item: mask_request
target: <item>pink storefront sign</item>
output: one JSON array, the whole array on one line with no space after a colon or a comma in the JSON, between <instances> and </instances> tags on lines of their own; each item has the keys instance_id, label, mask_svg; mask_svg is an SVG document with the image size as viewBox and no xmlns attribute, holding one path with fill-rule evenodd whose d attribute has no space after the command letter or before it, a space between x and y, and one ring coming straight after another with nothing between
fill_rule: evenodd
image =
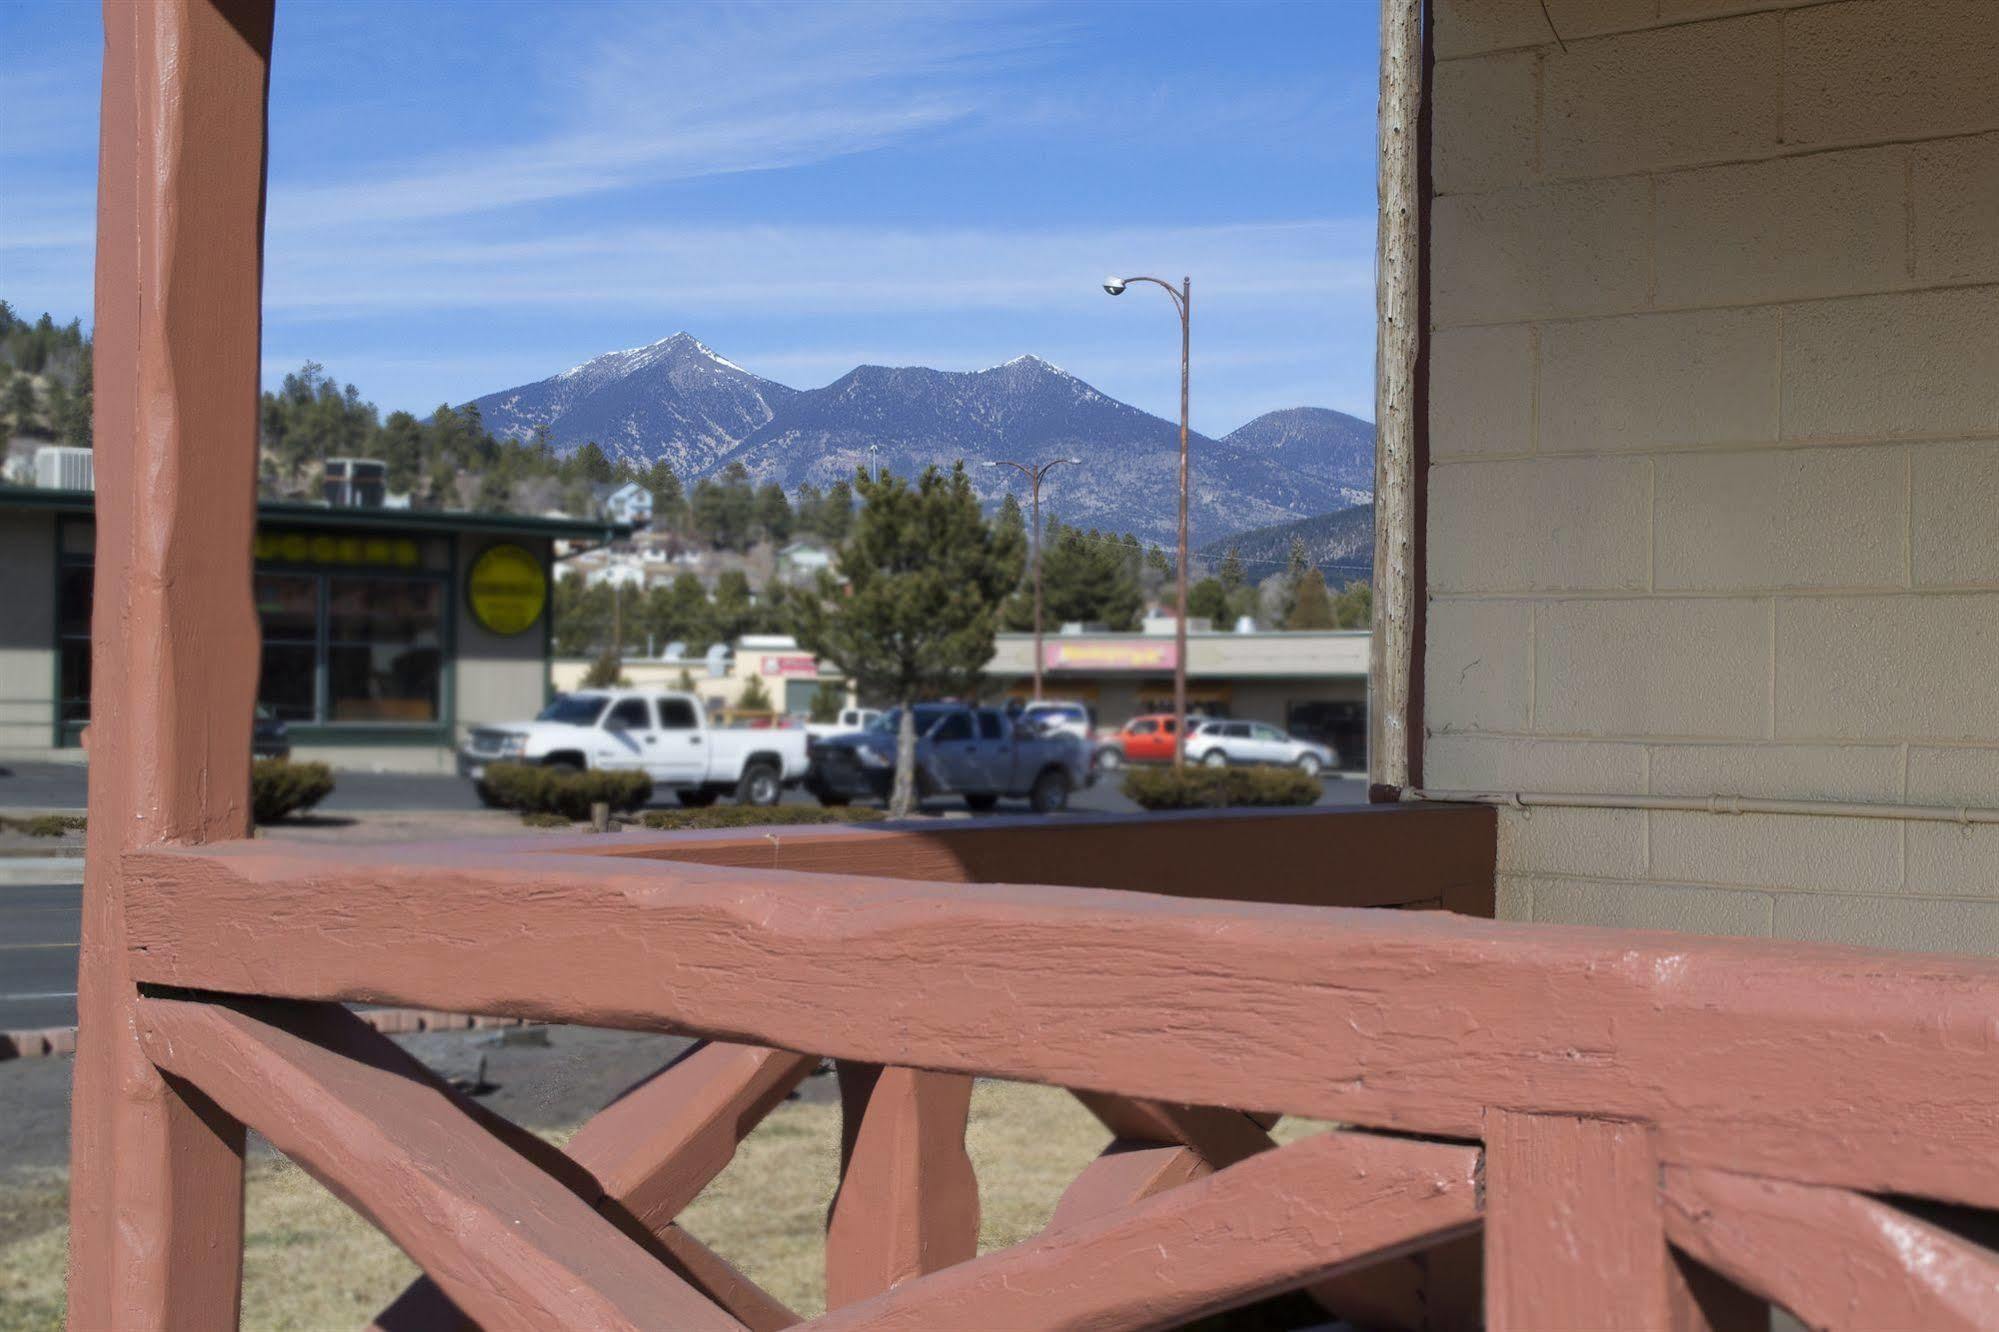
<instances>
[{"instance_id":1,"label":"pink storefront sign","mask_svg":"<svg viewBox=\"0 0 1999 1332\"><path fill-rule=\"evenodd\" d=\"M1043 669L1081 671L1150 671L1171 670L1177 665L1177 648L1173 642L1124 643L1097 641L1046 643L1043 650Z\"/></svg>"}]
</instances>

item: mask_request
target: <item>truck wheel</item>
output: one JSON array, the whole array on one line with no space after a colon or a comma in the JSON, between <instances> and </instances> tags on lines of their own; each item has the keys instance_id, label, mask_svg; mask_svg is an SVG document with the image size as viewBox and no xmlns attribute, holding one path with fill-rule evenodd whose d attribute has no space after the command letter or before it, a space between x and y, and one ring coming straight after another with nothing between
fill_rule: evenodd
<instances>
[{"instance_id":1,"label":"truck wheel","mask_svg":"<svg viewBox=\"0 0 1999 1332\"><path fill-rule=\"evenodd\" d=\"M1066 808L1070 792L1070 782L1068 776L1059 769L1051 769L1042 773L1036 780L1030 793L1030 804L1035 813L1042 814L1059 812Z\"/></svg>"},{"instance_id":2,"label":"truck wheel","mask_svg":"<svg viewBox=\"0 0 1999 1332\"><path fill-rule=\"evenodd\" d=\"M779 803L782 793L782 782L778 771L766 764L757 764L752 766L743 774L736 792L736 802L743 805L773 806Z\"/></svg>"},{"instance_id":3,"label":"truck wheel","mask_svg":"<svg viewBox=\"0 0 1999 1332\"><path fill-rule=\"evenodd\" d=\"M998 802L998 796L990 794L966 794L963 798L968 809L974 812L987 812L995 808Z\"/></svg>"},{"instance_id":4,"label":"truck wheel","mask_svg":"<svg viewBox=\"0 0 1999 1332\"><path fill-rule=\"evenodd\" d=\"M677 795L680 805L689 808L704 808L714 804L719 794L715 790L704 788L691 788L678 791Z\"/></svg>"},{"instance_id":5,"label":"truck wheel","mask_svg":"<svg viewBox=\"0 0 1999 1332\"><path fill-rule=\"evenodd\" d=\"M1095 760L1095 764L1100 773L1113 774L1123 766L1124 760L1122 753L1115 748L1107 747L1098 751Z\"/></svg>"}]
</instances>

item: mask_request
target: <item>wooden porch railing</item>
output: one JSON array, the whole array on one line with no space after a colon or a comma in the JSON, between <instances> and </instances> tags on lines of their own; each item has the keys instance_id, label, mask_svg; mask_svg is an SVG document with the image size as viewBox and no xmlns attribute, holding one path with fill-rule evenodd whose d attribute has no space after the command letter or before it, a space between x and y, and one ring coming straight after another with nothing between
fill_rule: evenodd
<instances>
[{"instance_id":1,"label":"wooden porch railing","mask_svg":"<svg viewBox=\"0 0 1999 1332\"><path fill-rule=\"evenodd\" d=\"M1824 1327L1989 1327L1999 1323L1999 1271L1949 1210L1999 1205L1999 965L1828 948L1492 923L1455 914L1307 906L1330 880L1353 902L1443 904L1489 892L1490 811L1369 812L1261 820L1248 856L1243 822L1065 828L1017 841L863 832L583 840L504 847L284 848L248 839L247 772L256 657L250 583L268 0L108 2L97 292L98 539L90 814L72 1177L71 1326L121 1329L230 1327L239 1307L244 1129L254 1126L392 1237L427 1274L379 1318L381 1328L775 1328L796 1319L678 1224L682 1211L818 1055L838 1059L845 1121L842 1179L829 1216L827 1328L1161 1328L1290 1288L1364 1324L1538 1328L1746 1328L1773 1301ZM704 1035L705 1043L602 1113L560 1153L464 1099L339 1005L362 1001ZM976 1257L977 1187L962 1144L972 1074L1071 1087L1116 1136L1035 1239ZM1322 1117L1344 1127L1277 1148L1266 1133L1274 1113ZM1452 838L1486 860L1483 884L1445 853ZM1349 847L1335 875L1311 838Z\"/></svg>"}]
</instances>

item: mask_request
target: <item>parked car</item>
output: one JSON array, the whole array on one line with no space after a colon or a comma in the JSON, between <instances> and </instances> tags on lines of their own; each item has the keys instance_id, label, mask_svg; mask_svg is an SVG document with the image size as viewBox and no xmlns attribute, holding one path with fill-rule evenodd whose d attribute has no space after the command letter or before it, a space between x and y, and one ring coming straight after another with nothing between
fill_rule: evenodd
<instances>
[{"instance_id":1,"label":"parked car","mask_svg":"<svg viewBox=\"0 0 1999 1332\"><path fill-rule=\"evenodd\" d=\"M1059 732L1071 735L1081 740L1090 741L1094 733L1094 718L1090 708L1079 702L1056 700L1038 700L1026 703L1017 713L1012 714L1017 722L1034 726L1047 733Z\"/></svg>"},{"instance_id":2,"label":"parked car","mask_svg":"<svg viewBox=\"0 0 1999 1332\"><path fill-rule=\"evenodd\" d=\"M290 757L291 750L286 723L262 704L256 708L253 718L253 735L252 752L254 758L286 759Z\"/></svg>"},{"instance_id":3,"label":"parked car","mask_svg":"<svg viewBox=\"0 0 1999 1332\"><path fill-rule=\"evenodd\" d=\"M1096 748L1095 765L1102 771L1113 771L1129 763L1154 763L1169 762L1173 759L1178 720L1173 714L1148 714L1133 718L1119 731L1104 739Z\"/></svg>"},{"instance_id":4,"label":"parked car","mask_svg":"<svg viewBox=\"0 0 1999 1332\"><path fill-rule=\"evenodd\" d=\"M1223 720L1209 721L1191 729L1186 742L1187 760L1209 766L1265 764L1295 767L1313 777L1334 766L1334 752L1325 745L1293 736L1275 726L1260 722Z\"/></svg>"},{"instance_id":5,"label":"parked car","mask_svg":"<svg viewBox=\"0 0 1999 1332\"><path fill-rule=\"evenodd\" d=\"M848 707L841 710L837 719L832 722L810 722L806 727L808 734L815 739L820 739L862 731L875 723L881 715L879 708Z\"/></svg>"},{"instance_id":6,"label":"parked car","mask_svg":"<svg viewBox=\"0 0 1999 1332\"><path fill-rule=\"evenodd\" d=\"M1002 798L1025 798L1036 812L1047 813L1065 808L1072 791L1092 781L1089 745L1073 736L1020 725L998 710L941 703L916 705L913 710L916 734L916 778L919 795L958 793L972 810L989 810ZM901 710L889 709L866 731L814 742L806 785L826 805L844 805L858 798L887 798L893 783Z\"/></svg>"},{"instance_id":7,"label":"parked car","mask_svg":"<svg viewBox=\"0 0 1999 1332\"><path fill-rule=\"evenodd\" d=\"M711 727L696 695L608 689L558 695L532 722L474 727L457 760L458 773L475 783L483 801L494 803L483 781L487 766L498 761L540 764L571 769L640 769L651 775L656 789L672 789L683 805L704 806L729 793L741 804L775 805L786 787L802 781L807 770L807 734L801 729L740 729Z\"/></svg>"}]
</instances>

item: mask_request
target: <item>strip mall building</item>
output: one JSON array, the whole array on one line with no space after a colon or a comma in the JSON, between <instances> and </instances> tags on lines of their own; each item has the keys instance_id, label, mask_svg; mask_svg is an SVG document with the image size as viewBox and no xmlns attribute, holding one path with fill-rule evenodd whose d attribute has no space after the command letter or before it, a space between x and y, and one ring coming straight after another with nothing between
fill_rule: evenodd
<instances>
[{"instance_id":1,"label":"strip mall building","mask_svg":"<svg viewBox=\"0 0 1999 1332\"><path fill-rule=\"evenodd\" d=\"M1211 715L1268 722L1335 746L1343 767L1364 767L1370 633L1366 631L1233 632L1191 629L1186 643L1189 708ZM1078 701L1094 709L1099 727L1113 730L1137 714L1172 711L1177 646L1170 622L1153 621L1140 633L1054 633L1043 642L1043 696ZM1002 634L987 673L1003 692L1017 697L1032 694L1034 635Z\"/></svg>"},{"instance_id":2,"label":"strip mall building","mask_svg":"<svg viewBox=\"0 0 1999 1332\"><path fill-rule=\"evenodd\" d=\"M472 725L531 717L545 703L550 681L549 591L554 542L604 542L623 530L604 523L497 515L266 503L259 505L254 590L263 635L259 707L285 722L296 754L352 766L448 771L455 744ZM0 596L0 755L53 757L75 752L88 715L95 520L89 491L0 487L0 565L7 589Z\"/></svg>"}]
</instances>

